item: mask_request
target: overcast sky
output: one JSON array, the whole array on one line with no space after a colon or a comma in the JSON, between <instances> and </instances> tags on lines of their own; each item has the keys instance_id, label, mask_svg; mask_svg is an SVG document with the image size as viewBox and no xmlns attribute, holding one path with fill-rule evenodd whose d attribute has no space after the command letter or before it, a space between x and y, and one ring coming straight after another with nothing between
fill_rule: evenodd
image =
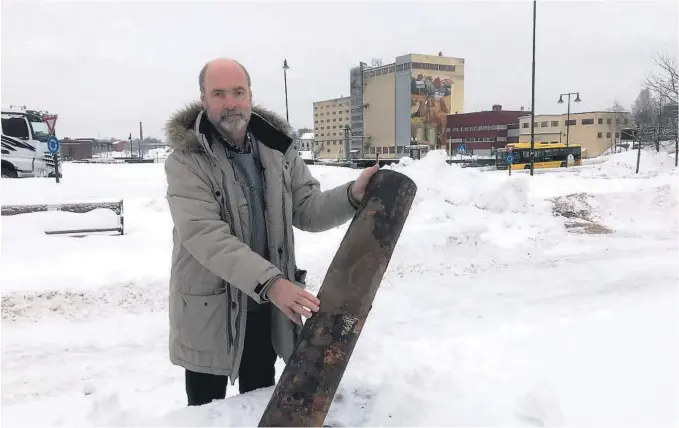
<instances>
[{"instance_id":1,"label":"overcast sky","mask_svg":"<svg viewBox=\"0 0 679 428\"><path fill-rule=\"evenodd\" d=\"M290 118L293 127L312 126L312 102L349 94L349 68L375 57L388 64L398 55L413 53L454 56L466 59L464 112L489 109L495 102L507 109L530 106L532 18L532 1L404 2L249 2L132 2L3 0L1 52L2 107L17 104L58 113L57 132L58 137L126 138L130 132L138 137L138 121L144 121L144 136L162 137L162 126L173 111L199 96L197 77L203 63L214 57L227 56L240 60L251 72L255 101L285 116L282 62L287 57ZM536 113L565 113L565 105L556 104L560 92L580 91L583 102L572 107L573 112L606 109L616 100L628 108L634 101L646 74L653 69L653 54L663 52L678 57L677 2L625 1L579 2L538 1L537 24Z\"/></svg>"}]
</instances>

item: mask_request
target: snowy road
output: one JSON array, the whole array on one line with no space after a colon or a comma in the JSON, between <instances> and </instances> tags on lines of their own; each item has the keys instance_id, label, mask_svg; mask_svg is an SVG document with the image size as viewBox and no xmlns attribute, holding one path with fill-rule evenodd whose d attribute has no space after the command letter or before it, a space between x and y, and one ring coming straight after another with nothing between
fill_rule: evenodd
<instances>
[{"instance_id":1,"label":"snowy road","mask_svg":"<svg viewBox=\"0 0 679 428\"><path fill-rule=\"evenodd\" d=\"M538 187L523 178L469 172L448 167L434 167L425 160L403 170L415 178L421 190L326 422L333 426L371 425L520 426L676 426L679 422L678 278L677 265L676 176L667 171L631 179L609 162L541 181ZM126 195L139 222L149 222L126 237L66 241L71 254L88 253L104 242L116 243L106 250L121 259L147 253L147 263L134 263L118 277L105 259L71 288L67 282L75 274L64 269L44 288L27 272L12 272L12 261L28 260L27 248L16 243L17 229L3 236L3 250L13 244L18 249L1 266L17 283L3 282L2 381L2 426L190 425L195 426L255 426L273 389L235 396L237 388L230 388L228 399L198 408L185 408L183 371L167 361L167 255L155 253L169 250L163 228L167 226L157 168L149 167L151 177L139 193ZM547 198L587 189L597 196L590 200L598 221L614 233L599 235L569 233L552 213ZM346 226L319 235L296 234L302 265L309 270L311 289L317 290ZM336 185L356 172L337 168L315 169L325 187ZM440 180L443 173L466 182L466 190L452 189ZM108 283L92 284L97 269L109 271ZM605 180L611 187L598 189L605 168L610 168ZM81 175L93 169L79 166ZM640 212L647 221L635 221ZM144 240L146 248L134 248Z\"/></svg>"}]
</instances>

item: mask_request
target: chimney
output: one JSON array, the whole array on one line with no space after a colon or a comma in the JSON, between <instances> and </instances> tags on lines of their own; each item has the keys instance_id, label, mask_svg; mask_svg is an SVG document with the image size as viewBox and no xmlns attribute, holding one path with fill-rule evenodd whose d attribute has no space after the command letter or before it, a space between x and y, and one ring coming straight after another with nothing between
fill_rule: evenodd
<instances>
[{"instance_id":1,"label":"chimney","mask_svg":"<svg viewBox=\"0 0 679 428\"><path fill-rule=\"evenodd\" d=\"M500 111L502 110L502 106L498 104L496 104L492 106L492 111Z\"/></svg>"}]
</instances>

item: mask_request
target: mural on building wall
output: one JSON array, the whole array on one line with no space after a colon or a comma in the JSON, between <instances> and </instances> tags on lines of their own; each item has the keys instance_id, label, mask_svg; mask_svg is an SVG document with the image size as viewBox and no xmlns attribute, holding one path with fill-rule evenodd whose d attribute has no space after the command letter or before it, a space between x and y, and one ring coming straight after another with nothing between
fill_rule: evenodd
<instances>
[{"instance_id":1,"label":"mural on building wall","mask_svg":"<svg viewBox=\"0 0 679 428\"><path fill-rule=\"evenodd\" d=\"M446 77L440 77L427 74L419 73L411 77L411 136L417 140L417 144L428 144L432 146L438 143L445 128L447 115L451 112L452 100L453 81Z\"/></svg>"}]
</instances>

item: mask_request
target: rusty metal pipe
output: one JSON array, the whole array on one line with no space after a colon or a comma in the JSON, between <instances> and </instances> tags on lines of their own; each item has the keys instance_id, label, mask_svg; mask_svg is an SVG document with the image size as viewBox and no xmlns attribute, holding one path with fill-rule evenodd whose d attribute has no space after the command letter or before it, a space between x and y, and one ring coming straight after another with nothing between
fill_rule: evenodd
<instances>
[{"instance_id":1,"label":"rusty metal pipe","mask_svg":"<svg viewBox=\"0 0 679 428\"><path fill-rule=\"evenodd\" d=\"M321 427L326 416L372 305L373 301L408 215L418 187L409 177L391 170L380 170L373 177L368 185L364 199L349 227L329 268L318 294L321 309L309 318L302 329L298 342L281 376L259 423L260 427L280 426Z\"/></svg>"}]
</instances>

